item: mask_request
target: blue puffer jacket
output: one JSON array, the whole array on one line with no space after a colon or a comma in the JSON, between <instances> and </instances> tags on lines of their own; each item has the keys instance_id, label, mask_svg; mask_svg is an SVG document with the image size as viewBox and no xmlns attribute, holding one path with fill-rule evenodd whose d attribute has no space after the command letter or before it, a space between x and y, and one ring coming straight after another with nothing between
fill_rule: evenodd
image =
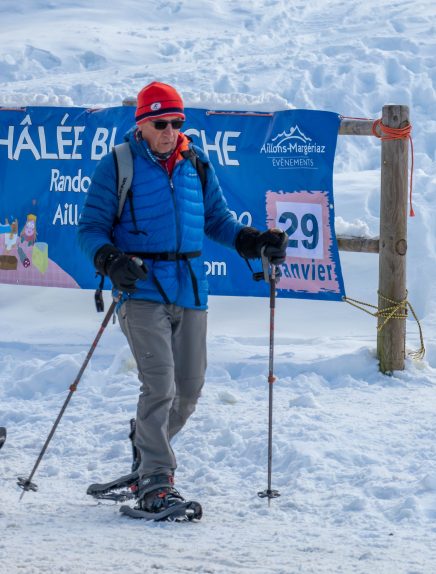
<instances>
[{"instance_id":1,"label":"blue puffer jacket","mask_svg":"<svg viewBox=\"0 0 436 574\"><path fill-rule=\"evenodd\" d=\"M207 179L204 196L199 175L189 159L182 159L175 165L171 179L152 153L145 141L135 138L135 131L133 127L125 136L132 149L134 161L134 173L132 185L134 222L128 198L119 221L115 221L118 208L118 200L115 164L112 152L101 159L96 169L79 222L78 231L79 245L92 261L99 248L108 243L112 243L124 252L133 253L141 252L150 253L162 252L181 253L202 251L204 234L227 247L234 247L236 237L243 226L237 222L229 210L213 168L202 150L192 145L201 161L208 164L206 171ZM135 293L122 297L165 302L156 285L154 278L158 280L170 302L183 307L198 309L207 309L208 288L203 255L188 260L168 261L144 260L149 272L146 281L138 281ZM189 262L197 282L200 305L196 305L193 282L189 268Z\"/></svg>"}]
</instances>

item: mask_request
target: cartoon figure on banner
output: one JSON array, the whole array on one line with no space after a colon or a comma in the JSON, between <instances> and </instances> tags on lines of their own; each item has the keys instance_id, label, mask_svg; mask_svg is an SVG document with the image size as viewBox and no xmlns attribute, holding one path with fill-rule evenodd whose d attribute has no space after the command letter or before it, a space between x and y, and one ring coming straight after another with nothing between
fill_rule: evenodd
<instances>
[{"instance_id":1,"label":"cartoon figure on banner","mask_svg":"<svg viewBox=\"0 0 436 574\"><path fill-rule=\"evenodd\" d=\"M16 244L18 239L18 219L14 219L10 224L8 218L6 218L5 223L0 225L0 231L3 236L4 234L4 248L6 252L11 251Z\"/></svg>"},{"instance_id":2,"label":"cartoon figure on banner","mask_svg":"<svg viewBox=\"0 0 436 574\"><path fill-rule=\"evenodd\" d=\"M37 234L36 227L36 216L32 214L27 214L27 220L20 234L21 243L27 242L27 246L31 246L35 244Z\"/></svg>"},{"instance_id":3,"label":"cartoon figure on banner","mask_svg":"<svg viewBox=\"0 0 436 574\"><path fill-rule=\"evenodd\" d=\"M23 266L27 268L32 265L43 274L47 271L49 262L48 257L48 244L43 242L36 242L37 233L36 228L36 215L32 214L27 214L27 220L20 234L21 244L24 244L23 247L32 248L25 253L21 245L17 247L18 255Z\"/></svg>"},{"instance_id":4,"label":"cartoon figure on banner","mask_svg":"<svg viewBox=\"0 0 436 574\"><path fill-rule=\"evenodd\" d=\"M0 225L0 232L1 236L0 249L2 254L0 256L0 269L13 271L17 269L18 259L13 255L8 254L16 245L18 237L18 220L16 219L9 223L9 221L6 217L5 223Z\"/></svg>"}]
</instances>

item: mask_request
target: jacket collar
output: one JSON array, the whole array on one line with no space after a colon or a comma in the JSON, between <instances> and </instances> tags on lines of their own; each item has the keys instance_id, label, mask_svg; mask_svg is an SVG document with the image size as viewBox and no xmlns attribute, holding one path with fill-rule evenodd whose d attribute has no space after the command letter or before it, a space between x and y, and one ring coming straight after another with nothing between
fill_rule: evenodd
<instances>
[{"instance_id":1,"label":"jacket collar","mask_svg":"<svg viewBox=\"0 0 436 574\"><path fill-rule=\"evenodd\" d=\"M125 135L124 139L129 142L135 154L145 158L152 156L155 157L148 144L145 140L142 139L141 134L138 129L134 126ZM182 152L189 150L190 140L184 133L179 133L176 148L170 158L175 154L176 158L174 163L177 163L183 159ZM158 161L158 158L154 158Z\"/></svg>"}]
</instances>

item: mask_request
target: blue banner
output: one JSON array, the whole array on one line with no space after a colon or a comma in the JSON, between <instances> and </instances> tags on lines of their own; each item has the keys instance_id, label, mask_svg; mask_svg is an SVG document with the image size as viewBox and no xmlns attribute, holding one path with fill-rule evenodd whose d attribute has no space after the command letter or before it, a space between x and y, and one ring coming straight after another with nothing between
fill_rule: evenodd
<instances>
[{"instance_id":1,"label":"blue banner","mask_svg":"<svg viewBox=\"0 0 436 574\"><path fill-rule=\"evenodd\" d=\"M192 108L186 110L187 119L183 130L209 157L214 166L230 208L240 222L260 228L277 227L286 230L290 238L286 262L280 266L281 276L278 286L278 296L288 297L339 300L345 295L334 229L334 210L332 176L337 136L340 120L337 114L323 111L293 110L271 113L216 112ZM122 142L124 133L134 124L134 107L118 107L102 109L30 107L17 109L0 109L0 283L87 288L96 288L95 270L76 245L76 227L96 163L116 144ZM253 281L249 269L235 252L206 240L204 253L211 295L268 296L267 283Z\"/></svg>"}]
</instances>

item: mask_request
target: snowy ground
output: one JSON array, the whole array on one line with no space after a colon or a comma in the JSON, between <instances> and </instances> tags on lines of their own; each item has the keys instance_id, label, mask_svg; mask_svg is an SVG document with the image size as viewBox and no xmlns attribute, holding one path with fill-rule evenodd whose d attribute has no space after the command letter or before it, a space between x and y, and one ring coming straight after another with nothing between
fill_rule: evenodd
<instances>
[{"instance_id":1,"label":"snowy ground","mask_svg":"<svg viewBox=\"0 0 436 574\"><path fill-rule=\"evenodd\" d=\"M209 364L206 387L196 413L174 444L179 459L178 485L184 494L201 500L206 514L199 524L143 524L120 517L116 504L97 504L84 494L89 483L115 477L130 470L129 419L134 416L137 391L135 367L118 325L109 326L35 478L39 493L27 493L20 504L16 476L28 475L102 320L94 311L92 292L1 285L0 384L0 424L8 427L8 439L0 454L0 570L2 574L161 572L296 574L433 574L436 567L436 340L434 290L436 276L435 159L436 6L430 1L315 1L308 3L273 0L248 2L184 0L127 1L109 6L102 0L91 2L68 0L0 0L0 104L116 105L155 78L176 84L189 104L212 108L281 109L289 106L333 110L348 116L379 117L382 105L393 102L410 105L415 147L415 219L409 219L408 295L422 322L427 348L426 359L388 377L378 374L375 356L375 319L344 304L281 300L277 304L276 375L274 415L273 487L282 493L270 506L255 494L266 487L267 434L268 302L264 299L211 298L209 317ZM378 234L379 142L370 138L339 138L335 174L337 231ZM348 296L375 303L377 287L377 258L372 255L340 254ZM419 347L416 324L408 320L408 349Z\"/></svg>"}]
</instances>

